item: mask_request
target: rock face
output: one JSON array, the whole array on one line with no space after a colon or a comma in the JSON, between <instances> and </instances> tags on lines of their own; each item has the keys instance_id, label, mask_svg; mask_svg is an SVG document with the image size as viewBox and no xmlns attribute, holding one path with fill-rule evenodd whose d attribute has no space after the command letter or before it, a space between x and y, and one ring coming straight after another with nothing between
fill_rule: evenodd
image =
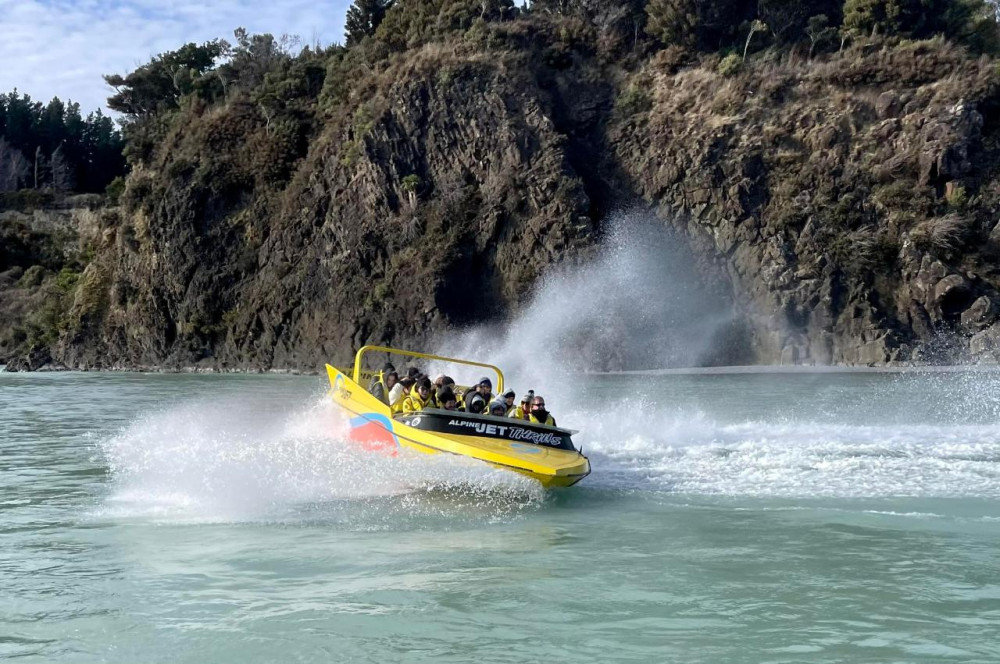
<instances>
[{"instance_id":1,"label":"rock face","mask_svg":"<svg viewBox=\"0 0 1000 664\"><path fill-rule=\"evenodd\" d=\"M630 206L652 209L696 257L695 280L714 282L732 298L740 355L717 353L720 362L879 364L899 362L941 362L1000 357L998 238L1000 101L993 66L937 41L842 53L812 64L787 53L728 79L716 72L713 58L678 69L654 58L630 72L618 69L584 50L552 60L542 37L537 45L509 52L424 48L395 57L337 111L315 118L313 132L290 141L296 156L286 163L268 156L282 135L253 103L188 109L155 157L131 174L122 208L103 217L94 232L96 256L79 278L52 357L70 368L316 369L330 359L345 361L363 343L418 345L457 326L507 317L524 304L531 285L552 265L586 260L597 248L608 211Z\"/></svg>"},{"instance_id":2,"label":"rock face","mask_svg":"<svg viewBox=\"0 0 1000 664\"><path fill-rule=\"evenodd\" d=\"M585 254L594 234L593 204L569 154L573 143L557 125L565 104L558 89L543 90L533 78L476 58L448 61L404 62L366 108L364 125L330 123L284 188L237 201L221 200L191 178L166 178L163 172L135 172L130 187L152 180L164 186L146 208L123 212L120 223L105 228L100 256L86 271L72 312L73 328L59 347L60 360L72 367L170 367L315 369L333 358L347 359L366 341L419 344L452 326L504 315L548 265ZM185 148L202 157L206 148L190 136ZM583 83L576 91L600 97L611 89L592 91Z\"/></svg>"},{"instance_id":3,"label":"rock face","mask_svg":"<svg viewBox=\"0 0 1000 664\"><path fill-rule=\"evenodd\" d=\"M998 157L995 142L983 135L996 124L996 87L986 65L969 61L943 44L926 43L832 60L819 66L773 63L759 75L727 79L703 69L644 73L651 92L651 110L612 128L619 163L627 170L646 199L656 203L664 217L690 237L696 250L711 258L729 275L737 301L753 322L757 362L821 364L884 364L896 362L948 362L982 359L998 298L995 254L987 246L997 202L993 179ZM891 78L898 72L887 91L855 85L860 74L870 83ZM956 77L947 83L925 67L929 60ZM974 190L982 198L970 204Z\"/></svg>"}]
</instances>

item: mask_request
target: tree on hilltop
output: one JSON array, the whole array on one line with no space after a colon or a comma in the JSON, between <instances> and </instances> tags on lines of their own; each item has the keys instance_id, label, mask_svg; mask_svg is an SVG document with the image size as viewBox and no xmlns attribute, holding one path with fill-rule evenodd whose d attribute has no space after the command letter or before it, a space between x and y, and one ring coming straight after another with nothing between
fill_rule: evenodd
<instances>
[{"instance_id":1,"label":"tree on hilltop","mask_svg":"<svg viewBox=\"0 0 1000 664\"><path fill-rule=\"evenodd\" d=\"M346 46L351 46L360 42L366 37L373 36L384 18L387 10L392 6L394 0L354 0L346 15L345 28Z\"/></svg>"},{"instance_id":2,"label":"tree on hilltop","mask_svg":"<svg viewBox=\"0 0 1000 664\"><path fill-rule=\"evenodd\" d=\"M145 65L124 76L115 74L104 76L105 81L116 89L116 94L107 99L108 106L132 119L150 115L165 109L176 108L182 92L178 87L180 81L179 72L184 69L193 77L198 77L213 67L216 60L228 50L229 46L224 40L214 40L200 45L189 43L174 51L161 54Z\"/></svg>"}]
</instances>

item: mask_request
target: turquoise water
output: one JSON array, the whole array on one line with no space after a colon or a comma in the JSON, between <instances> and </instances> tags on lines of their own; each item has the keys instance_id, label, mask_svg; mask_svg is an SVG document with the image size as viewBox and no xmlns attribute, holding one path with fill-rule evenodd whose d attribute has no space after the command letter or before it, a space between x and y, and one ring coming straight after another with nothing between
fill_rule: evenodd
<instances>
[{"instance_id":1,"label":"turquoise water","mask_svg":"<svg viewBox=\"0 0 1000 664\"><path fill-rule=\"evenodd\" d=\"M785 374L590 376L545 391L560 424L583 430L576 438L591 458L595 473L574 489L546 494L524 478L449 457L372 459L342 442L344 424L323 399L323 381L315 377L0 373L0 660L48 662L449 662L619 661L674 662L997 662L1000 633L1000 375L984 372L925 374Z\"/></svg>"}]
</instances>

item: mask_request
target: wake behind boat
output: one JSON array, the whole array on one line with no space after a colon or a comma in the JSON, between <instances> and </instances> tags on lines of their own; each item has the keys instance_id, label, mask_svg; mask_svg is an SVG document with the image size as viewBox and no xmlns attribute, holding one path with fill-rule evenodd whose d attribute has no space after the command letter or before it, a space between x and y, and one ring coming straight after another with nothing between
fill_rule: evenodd
<instances>
[{"instance_id":1,"label":"wake behind boat","mask_svg":"<svg viewBox=\"0 0 1000 664\"><path fill-rule=\"evenodd\" d=\"M334 402L350 415L350 438L370 450L394 455L403 447L430 454L449 453L476 459L536 479L546 488L571 486L590 474L590 461L572 444L572 430L512 418L433 408L427 408L415 413L393 415L390 407L363 388L365 353L385 352L390 354L489 369L496 372L498 391L503 392L503 373L498 367L473 361L376 346L365 346L357 352L351 377L331 365L326 365L331 387L330 394Z\"/></svg>"}]
</instances>

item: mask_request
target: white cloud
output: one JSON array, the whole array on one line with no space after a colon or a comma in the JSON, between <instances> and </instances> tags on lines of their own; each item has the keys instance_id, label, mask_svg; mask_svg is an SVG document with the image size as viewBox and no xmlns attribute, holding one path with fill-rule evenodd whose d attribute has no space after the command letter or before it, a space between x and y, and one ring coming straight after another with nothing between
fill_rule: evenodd
<instances>
[{"instance_id":1,"label":"white cloud","mask_svg":"<svg viewBox=\"0 0 1000 664\"><path fill-rule=\"evenodd\" d=\"M159 53L175 49L187 42L202 42L216 38L232 39L233 29L242 26L252 33L293 34L300 36L304 43L329 43L342 40L344 17L351 0L114 0L0 0L3 34L0 44L0 93L8 92L14 88L44 102L55 96L79 102L84 113L104 107L105 99L113 92L103 81L102 74L127 73Z\"/></svg>"}]
</instances>

